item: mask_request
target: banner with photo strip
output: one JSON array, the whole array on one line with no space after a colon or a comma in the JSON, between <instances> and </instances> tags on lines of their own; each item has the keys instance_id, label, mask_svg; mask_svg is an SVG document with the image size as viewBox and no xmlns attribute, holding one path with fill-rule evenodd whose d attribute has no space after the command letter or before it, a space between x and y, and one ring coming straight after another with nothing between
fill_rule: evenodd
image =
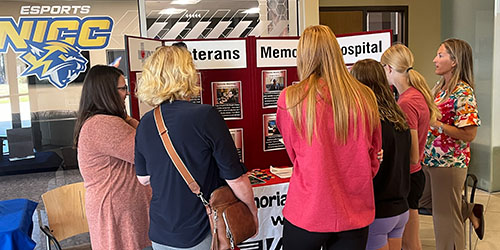
<instances>
[{"instance_id":1,"label":"banner with photo strip","mask_svg":"<svg viewBox=\"0 0 500 250\"><path fill-rule=\"evenodd\" d=\"M243 133L243 128L232 128L234 129L229 129L231 135L234 142L239 156L240 162L244 162L244 152Z\"/></svg>"},{"instance_id":2,"label":"banner with photo strip","mask_svg":"<svg viewBox=\"0 0 500 250\"><path fill-rule=\"evenodd\" d=\"M222 82L211 82L212 98L212 105L216 107L219 112L224 118L226 120L234 120L243 119L241 89L241 81L226 81Z\"/></svg>"},{"instance_id":3,"label":"banner with photo strip","mask_svg":"<svg viewBox=\"0 0 500 250\"><path fill-rule=\"evenodd\" d=\"M259 227L258 235L238 245L241 250L278 250L282 249L282 240L283 224L284 218L282 214L282 211L286 201L289 183L280 183L282 184L266 185L253 188L255 202L258 209Z\"/></svg>"},{"instance_id":4,"label":"banner with photo strip","mask_svg":"<svg viewBox=\"0 0 500 250\"><path fill-rule=\"evenodd\" d=\"M268 151L279 150L285 149L285 145L283 143L282 136L280 132L277 127L276 120L276 113L272 113L274 114L264 114L263 117L263 140L264 144L263 147L264 151Z\"/></svg>"},{"instance_id":5,"label":"banner with photo strip","mask_svg":"<svg viewBox=\"0 0 500 250\"><path fill-rule=\"evenodd\" d=\"M286 86L287 78L287 70L263 70L261 79L262 91L262 102L263 108L276 108L278 99L281 92Z\"/></svg>"}]
</instances>

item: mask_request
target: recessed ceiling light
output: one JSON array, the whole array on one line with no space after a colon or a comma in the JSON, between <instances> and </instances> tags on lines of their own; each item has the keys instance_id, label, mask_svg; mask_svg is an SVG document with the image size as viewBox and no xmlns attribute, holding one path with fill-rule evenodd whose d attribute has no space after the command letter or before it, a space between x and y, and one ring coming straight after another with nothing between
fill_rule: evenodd
<instances>
[{"instance_id":1,"label":"recessed ceiling light","mask_svg":"<svg viewBox=\"0 0 500 250\"><path fill-rule=\"evenodd\" d=\"M260 9L257 7L253 8L251 8L244 11L243 12L243 13L250 14L256 14L260 12Z\"/></svg>"},{"instance_id":2,"label":"recessed ceiling light","mask_svg":"<svg viewBox=\"0 0 500 250\"><path fill-rule=\"evenodd\" d=\"M164 9L159 12L159 14L180 14L188 10L184 9L180 9L172 8L166 8L168 9Z\"/></svg>"},{"instance_id":3,"label":"recessed ceiling light","mask_svg":"<svg viewBox=\"0 0 500 250\"><path fill-rule=\"evenodd\" d=\"M171 4L184 5L192 4L196 4L202 0L175 0L171 2Z\"/></svg>"}]
</instances>

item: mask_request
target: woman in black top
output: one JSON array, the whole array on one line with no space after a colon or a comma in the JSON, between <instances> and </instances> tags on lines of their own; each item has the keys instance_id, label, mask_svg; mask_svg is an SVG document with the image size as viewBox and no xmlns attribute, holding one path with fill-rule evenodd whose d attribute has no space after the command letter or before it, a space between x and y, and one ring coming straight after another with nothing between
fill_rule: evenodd
<instances>
[{"instance_id":1,"label":"woman in black top","mask_svg":"<svg viewBox=\"0 0 500 250\"><path fill-rule=\"evenodd\" d=\"M408 204L407 199L409 191L410 165L410 150L411 140L409 128L403 112L398 106L387 81L383 67L379 62L371 59L367 59L359 61L353 65L351 72L358 80L372 89L376 95L379 113L381 118L382 128L382 146L384 154L383 161L378 172L373 181L374 186L376 213L374 222L370 225L368 241L366 249L401 249L404 227L408 219Z\"/></svg>"}]
</instances>

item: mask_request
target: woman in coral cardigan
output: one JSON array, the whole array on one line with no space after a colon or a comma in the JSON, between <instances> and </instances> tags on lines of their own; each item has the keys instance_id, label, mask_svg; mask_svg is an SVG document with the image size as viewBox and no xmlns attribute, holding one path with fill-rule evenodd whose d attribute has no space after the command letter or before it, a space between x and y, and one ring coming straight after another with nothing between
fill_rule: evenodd
<instances>
[{"instance_id":1,"label":"woman in coral cardigan","mask_svg":"<svg viewBox=\"0 0 500 250\"><path fill-rule=\"evenodd\" d=\"M283 246L285 250L296 249L319 249L323 245L325 249L365 249L369 226L374 219L375 211L372 180L380 165L377 155L381 148L381 128L375 96L369 88L358 81L350 74L345 66L339 45L333 32L327 26L319 25L308 27L303 33L299 41L297 55L297 67L301 82L287 88L281 94L278 102L277 121L278 128L282 135L287 152L294 166L283 214L285 218L283 236Z\"/></svg>"},{"instance_id":2,"label":"woman in coral cardigan","mask_svg":"<svg viewBox=\"0 0 500 250\"><path fill-rule=\"evenodd\" d=\"M149 226L149 201L151 197L151 187L140 184L135 175L134 160L134 140L138 121L126 115L124 102L128 92L123 73L117 68L101 65L97 65L91 68L84 81L75 130L75 145L77 146L79 167L84 180L86 191L85 207L89 228L92 250L133 250L142 249L152 245L147 233Z\"/></svg>"}]
</instances>

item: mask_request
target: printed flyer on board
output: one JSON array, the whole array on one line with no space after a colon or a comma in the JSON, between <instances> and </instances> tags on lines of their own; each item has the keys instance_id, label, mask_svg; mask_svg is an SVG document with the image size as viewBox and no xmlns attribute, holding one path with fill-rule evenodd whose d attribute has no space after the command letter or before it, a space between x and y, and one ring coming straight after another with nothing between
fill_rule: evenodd
<instances>
[{"instance_id":1,"label":"printed flyer on board","mask_svg":"<svg viewBox=\"0 0 500 250\"><path fill-rule=\"evenodd\" d=\"M241 81L227 81L225 82L212 82L212 105L216 107L219 112L224 118L226 120L230 120L243 119L241 95Z\"/></svg>"},{"instance_id":2,"label":"printed flyer on board","mask_svg":"<svg viewBox=\"0 0 500 250\"><path fill-rule=\"evenodd\" d=\"M263 108L273 108L277 107L277 101L281 92L286 86L286 70L266 70L262 72L262 102Z\"/></svg>"},{"instance_id":3,"label":"printed flyer on board","mask_svg":"<svg viewBox=\"0 0 500 250\"><path fill-rule=\"evenodd\" d=\"M285 149L285 146L282 141L282 136L280 132L277 127L276 120L276 114L274 113L272 114L264 114L263 117L263 127L264 147L264 151L268 151L279 150Z\"/></svg>"}]
</instances>

